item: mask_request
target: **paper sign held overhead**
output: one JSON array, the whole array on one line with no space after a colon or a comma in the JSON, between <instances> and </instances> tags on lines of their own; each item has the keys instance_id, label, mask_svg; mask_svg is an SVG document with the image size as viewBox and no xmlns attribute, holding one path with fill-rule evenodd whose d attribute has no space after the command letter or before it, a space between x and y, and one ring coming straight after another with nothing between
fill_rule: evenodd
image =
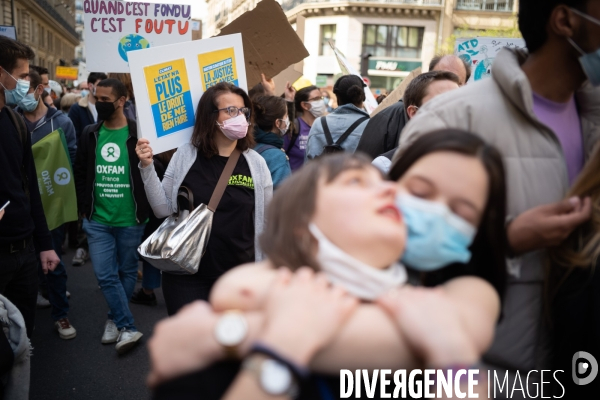
<instances>
[{"instance_id":1,"label":"paper sign held overhead","mask_svg":"<svg viewBox=\"0 0 600 400\"><path fill-rule=\"evenodd\" d=\"M501 51L504 47L517 48L525 48L526 46L524 39L516 38L504 38L482 37L474 38L460 38L456 40L454 53L465 60L471 67L472 73L469 82L480 80L491 76L492 65L497 53Z\"/></svg>"},{"instance_id":2,"label":"paper sign held overhead","mask_svg":"<svg viewBox=\"0 0 600 400\"><path fill-rule=\"evenodd\" d=\"M191 5L186 5L131 2L112 0L85 0L83 4L85 19L85 29L87 61L87 68L92 71L113 72L129 72L128 61L128 54L132 51L167 45L192 40Z\"/></svg>"},{"instance_id":3,"label":"paper sign held overhead","mask_svg":"<svg viewBox=\"0 0 600 400\"><path fill-rule=\"evenodd\" d=\"M251 87L261 82L261 73L272 78L291 65L299 62L310 55L289 22L280 5L274 0L261 0L254 10L245 13L222 29L219 36L237 33L241 33L244 46L244 54L248 85Z\"/></svg>"},{"instance_id":4,"label":"paper sign held overhead","mask_svg":"<svg viewBox=\"0 0 600 400\"><path fill-rule=\"evenodd\" d=\"M148 139L153 150L157 154L176 148L189 142L195 125L195 113L200 98L207 89L220 82L229 82L247 91L246 75L244 65L244 57L241 34L227 36L193 41L155 48L151 48L130 53L129 58L133 87L136 94L136 103L140 136Z\"/></svg>"}]
</instances>

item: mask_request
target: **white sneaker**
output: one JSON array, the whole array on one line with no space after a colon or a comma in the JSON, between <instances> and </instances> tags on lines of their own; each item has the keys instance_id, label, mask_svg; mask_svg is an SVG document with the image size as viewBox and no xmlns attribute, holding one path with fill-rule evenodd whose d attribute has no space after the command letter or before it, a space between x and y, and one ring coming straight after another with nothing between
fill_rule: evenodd
<instances>
[{"instance_id":1,"label":"white sneaker","mask_svg":"<svg viewBox=\"0 0 600 400\"><path fill-rule=\"evenodd\" d=\"M105 326L104 331L101 342L104 344L107 344L117 342L117 341L119 337L119 332L116 325L113 320L107 320Z\"/></svg>"},{"instance_id":2,"label":"white sneaker","mask_svg":"<svg viewBox=\"0 0 600 400\"><path fill-rule=\"evenodd\" d=\"M61 339L72 339L76 337L76 332L75 328L71 325L68 319L69 318L63 318L55 322L55 327L58 331Z\"/></svg>"},{"instance_id":3,"label":"white sneaker","mask_svg":"<svg viewBox=\"0 0 600 400\"><path fill-rule=\"evenodd\" d=\"M37 295L37 308L48 308L51 306L49 301L43 297L39 292Z\"/></svg>"},{"instance_id":4,"label":"white sneaker","mask_svg":"<svg viewBox=\"0 0 600 400\"><path fill-rule=\"evenodd\" d=\"M117 345L116 346L116 350L119 354L123 354L133 348L141 338L144 335L140 332L136 332L129 330L122 330L120 333Z\"/></svg>"},{"instance_id":5,"label":"white sneaker","mask_svg":"<svg viewBox=\"0 0 600 400\"><path fill-rule=\"evenodd\" d=\"M76 251L74 258L73 256L72 265L75 266L81 266L85 264L85 263L89 258L88 252L83 248L78 248Z\"/></svg>"}]
</instances>

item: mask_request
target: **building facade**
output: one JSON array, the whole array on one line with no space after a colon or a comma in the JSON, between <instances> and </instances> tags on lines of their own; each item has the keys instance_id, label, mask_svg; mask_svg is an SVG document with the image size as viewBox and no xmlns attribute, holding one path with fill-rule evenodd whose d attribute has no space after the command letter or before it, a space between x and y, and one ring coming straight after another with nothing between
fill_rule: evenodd
<instances>
[{"instance_id":1,"label":"building facade","mask_svg":"<svg viewBox=\"0 0 600 400\"><path fill-rule=\"evenodd\" d=\"M72 65L76 47L79 43L79 38L75 28L75 0L13 0L0 0L0 25L15 25L17 34L17 40L30 46L35 52L35 59L31 62L36 65L48 68L50 78L54 79L56 66L68 66Z\"/></svg>"},{"instance_id":2,"label":"building facade","mask_svg":"<svg viewBox=\"0 0 600 400\"><path fill-rule=\"evenodd\" d=\"M467 29L472 32L489 29L511 29L515 27L518 0L385 0L375 1L353 0L278 0L293 27L300 17L305 17L303 42L311 55L304 60L304 76L319 86L331 86L340 70L329 44L331 40L359 71L362 65L375 92L395 88L410 71L420 66L425 70L433 56L442 49L447 40L460 29ZM218 34L219 30L244 12L255 7L258 0L208 0L207 33L209 37Z\"/></svg>"}]
</instances>

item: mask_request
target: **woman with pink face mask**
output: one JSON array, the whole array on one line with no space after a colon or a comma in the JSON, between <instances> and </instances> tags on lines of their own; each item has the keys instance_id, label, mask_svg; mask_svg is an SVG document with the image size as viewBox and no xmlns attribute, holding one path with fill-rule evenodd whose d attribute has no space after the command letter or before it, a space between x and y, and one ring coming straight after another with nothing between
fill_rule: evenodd
<instances>
[{"instance_id":1,"label":"woman with pink face mask","mask_svg":"<svg viewBox=\"0 0 600 400\"><path fill-rule=\"evenodd\" d=\"M252 124L252 104L247 94L241 89L228 83L219 83L206 91L200 99L196 114L196 122L190 143L179 147L166 171L161 183L153 166L153 153L148 139L139 139L136 149L140 162L140 168L147 196L154 213L159 219L177 212L177 194L182 185L192 191L194 207L208 203L227 161L236 149L241 153L213 218L212 227L206 251L201 260L198 272L193 275L179 275L163 273L163 292L169 316L175 314L181 307L195 300L207 300L212 286L223 273L240 264L262 260L263 255L258 245L258 238L263 230L265 210L272 197L273 186L270 172L264 159L253 150L255 138L247 133Z\"/></svg>"}]
</instances>

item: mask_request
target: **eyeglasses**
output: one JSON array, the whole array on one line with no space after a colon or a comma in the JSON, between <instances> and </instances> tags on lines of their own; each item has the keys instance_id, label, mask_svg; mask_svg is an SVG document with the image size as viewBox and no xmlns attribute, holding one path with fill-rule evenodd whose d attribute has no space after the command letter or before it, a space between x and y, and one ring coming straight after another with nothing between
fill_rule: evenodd
<instances>
[{"instance_id":1,"label":"eyeglasses","mask_svg":"<svg viewBox=\"0 0 600 400\"><path fill-rule=\"evenodd\" d=\"M251 115L251 111L250 108L246 107L239 108L234 106L224 108L215 110L214 112L217 113L221 111L226 111L229 115L230 117L234 118L241 114L244 114L247 120L249 120Z\"/></svg>"},{"instance_id":2,"label":"eyeglasses","mask_svg":"<svg viewBox=\"0 0 600 400\"><path fill-rule=\"evenodd\" d=\"M306 101L307 102L315 101L324 100L324 97L322 96L318 96L320 97L311 98Z\"/></svg>"}]
</instances>

